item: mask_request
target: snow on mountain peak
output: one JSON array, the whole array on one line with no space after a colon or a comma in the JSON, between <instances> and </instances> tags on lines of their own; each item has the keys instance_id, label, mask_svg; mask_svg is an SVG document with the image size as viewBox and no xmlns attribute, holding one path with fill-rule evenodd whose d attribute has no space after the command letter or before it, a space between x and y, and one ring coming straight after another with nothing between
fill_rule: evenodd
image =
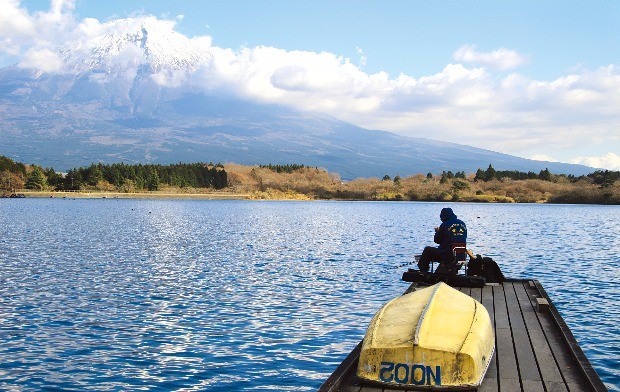
<instances>
[{"instance_id":1,"label":"snow on mountain peak","mask_svg":"<svg viewBox=\"0 0 620 392\"><path fill-rule=\"evenodd\" d=\"M151 73L165 72L169 73L182 72L192 72L209 59L210 55L207 48L177 32L173 30L174 22L158 20L154 17L141 17L114 20L97 26L96 32L88 34L76 43L60 51L68 72L78 74L92 71L112 74L125 73L129 70L134 70L145 65L149 67Z\"/></svg>"}]
</instances>

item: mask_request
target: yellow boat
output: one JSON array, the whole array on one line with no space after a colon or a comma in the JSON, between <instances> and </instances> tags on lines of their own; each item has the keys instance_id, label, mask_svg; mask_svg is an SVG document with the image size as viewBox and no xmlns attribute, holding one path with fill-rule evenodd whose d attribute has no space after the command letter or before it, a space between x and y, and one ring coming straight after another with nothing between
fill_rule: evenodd
<instances>
[{"instance_id":1,"label":"yellow boat","mask_svg":"<svg viewBox=\"0 0 620 392\"><path fill-rule=\"evenodd\" d=\"M481 384L494 352L495 342L493 329L488 312L484 306L479 302L444 283L439 283L393 299L381 308L372 319L362 344L357 373L359 379L385 385L406 387L418 389L475 389Z\"/></svg>"}]
</instances>

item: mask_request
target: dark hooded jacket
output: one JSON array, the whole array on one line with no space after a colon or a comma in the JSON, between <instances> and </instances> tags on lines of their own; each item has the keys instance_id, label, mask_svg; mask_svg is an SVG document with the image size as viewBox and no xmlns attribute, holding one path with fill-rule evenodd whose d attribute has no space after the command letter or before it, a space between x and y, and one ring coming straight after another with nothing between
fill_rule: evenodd
<instances>
[{"instance_id":1,"label":"dark hooded jacket","mask_svg":"<svg viewBox=\"0 0 620 392\"><path fill-rule=\"evenodd\" d=\"M440 214L440 218L442 222L434 237L434 242L440 245L438 248L442 255L442 259L448 259L452 257L452 252L451 247L453 243L459 243L466 244L467 236L467 229L465 223L457 218L451 208L443 208Z\"/></svg>"}]
</instances>

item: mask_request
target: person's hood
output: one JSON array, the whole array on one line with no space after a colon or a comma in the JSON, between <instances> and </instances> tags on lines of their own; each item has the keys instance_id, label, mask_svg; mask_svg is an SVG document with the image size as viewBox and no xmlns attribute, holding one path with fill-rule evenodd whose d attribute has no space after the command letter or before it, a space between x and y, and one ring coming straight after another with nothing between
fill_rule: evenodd
<instances>
[{"instance_id":1,"label":"person's hood","mask_svg":"<svg viewBox=\"0 0 620 392\"><path fill-rule=\"evenodd\" d=\"M451 208L443 208L440 213L440 218L442 222L445 222L451 219L456 219L457 217Z\"/></svg>"}]
</instances>

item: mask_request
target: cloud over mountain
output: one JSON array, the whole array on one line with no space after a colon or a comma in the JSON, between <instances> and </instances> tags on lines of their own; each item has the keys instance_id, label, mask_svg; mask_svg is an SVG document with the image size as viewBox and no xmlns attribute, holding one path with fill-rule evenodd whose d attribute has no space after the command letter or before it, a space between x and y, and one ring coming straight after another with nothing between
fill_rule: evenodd
<instances>
[{"instance_id":1,"label":"cloud over mountain","mask_svg":"<svg viewBox=\"0 0 620 392\"><path fill-rule=\"evenodd\" d=\"M620 155L613 153L609 153L601 157L580 157L573 159L571 163L587 165L593 167L599 167L603 168L607 167L618 168L617 170L620 170Z\"/></svg>"},{"instance_id":2,"label":"cloud over mountain","mask_svg":"<svg viewBox=\"0 0 620 392\"><path fill-rule=\"evenodd\" d=\"M104 70L111 74L132 66L137 67L147 64L156 72L169 72L180 71L194 72L209 59L208 47L203 46L204 40L192 40L175 31L173 22L159 20L153 17L140 17L114 20L100 25L95 21L88 21L88 31L84 37L74 42L69 46L60 50L65 64L65 73L78 74L86 72L92 69Z\"/></svg>"}]
</instances>

